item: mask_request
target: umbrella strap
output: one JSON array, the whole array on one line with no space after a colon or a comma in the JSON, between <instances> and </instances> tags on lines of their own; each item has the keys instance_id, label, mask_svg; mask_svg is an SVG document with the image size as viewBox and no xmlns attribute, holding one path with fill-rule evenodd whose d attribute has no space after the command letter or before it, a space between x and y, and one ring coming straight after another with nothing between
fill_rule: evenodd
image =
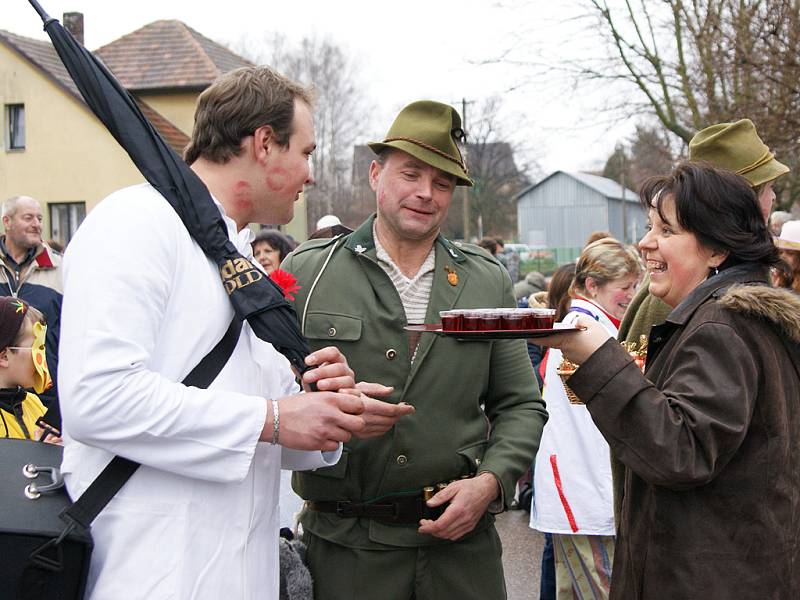
<instances>
[{"instance_id":1,"label":"umbrella strap","mask_svg":"<svg viewBox=\"0 0 800 600\"><path fill-rule=\"evenodd\" d=\"M321 268L313 282L310 289L304 305L301 323L301 333L305 336L305 327L308 308L313 293L317 284L328 265L335 251L339 245L344 239L344 235L341 235L329 252Z\"/></svg>"}]
</instances>

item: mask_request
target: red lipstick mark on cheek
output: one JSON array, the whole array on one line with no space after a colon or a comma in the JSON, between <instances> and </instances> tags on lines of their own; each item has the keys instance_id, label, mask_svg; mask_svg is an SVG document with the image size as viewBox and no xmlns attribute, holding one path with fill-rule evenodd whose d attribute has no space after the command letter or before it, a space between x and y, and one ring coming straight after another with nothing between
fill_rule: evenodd
<instances>
[{"instance_id":1,"label":"red lipstick mark on cheek","mask_svg":"<svg viewBox=\"0 0 800 600\"><path fill-rule=\"evenodd\" d=\"M251 209L253 205L252 198L252 187L247 181L240 181L235 184L233 192L233 203L238 212Z\"/></svg>"},{"instance_id":2,"label":"red lipstick mark on cheek","mask_svg":"<svg viewBox=\"0 0 800 600\"><path fill-rule=\"evenodd\" d=\"M266 178L266 186L272 191L276 192L284 190L286 188L289 178L289 174L286 169L279 167L275 167L268 172Z\"/></svg>"}]
</instances>

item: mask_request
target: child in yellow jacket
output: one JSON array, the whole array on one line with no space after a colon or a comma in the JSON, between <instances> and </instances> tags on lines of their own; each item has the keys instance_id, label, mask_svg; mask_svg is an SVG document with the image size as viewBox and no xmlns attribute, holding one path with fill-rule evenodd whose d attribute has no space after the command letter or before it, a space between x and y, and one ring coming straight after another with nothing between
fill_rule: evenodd
<instances>
[{"instance_id":1,"label":"child in yellow jacket","mask_svg":"<svg viewBox=\"0 0 800 600\"><path fill-rule=\"evenodd\" d=\"M17 298L2 296L0 300L0 437L37 440L42 438L42 431L37 422L47 411L37 395L27 390L32 389L39 394L52 385L45 358L44 344L46 327L42 313ZM52 443L60 443L60 438L51 435L44 438Z\"/></svg>"}]
</instances>

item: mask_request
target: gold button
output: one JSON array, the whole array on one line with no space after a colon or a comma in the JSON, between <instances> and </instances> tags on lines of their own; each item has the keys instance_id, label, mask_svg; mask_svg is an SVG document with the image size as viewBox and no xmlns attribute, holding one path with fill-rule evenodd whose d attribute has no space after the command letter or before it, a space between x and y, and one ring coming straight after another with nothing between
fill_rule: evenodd
<instances>
[{"instance_id":1,"label":"gold button","mask_svg":"<svg viewBox=\"0 0 800 600\"><path fill-rule=\"evenodd\" d=\"M407 457L406 456L401 454L397 457L396 461L398 465L405 465L408 461Z\"/></svg>"},{"instance_id":2,"label":"gold button","mask_svg":"<svg viewBox=\"0 0 800 600\"><path fill-rule=\"evenodd\" d=\"M482 461L480 458L476 458L475 461L476 465L480 465Z\"/></svg>"},{"instance_id":3,"label":"gold button","mask_svg":"<svg viewBox=\"0 0 800 600\"><path fill-rule=\"evenodd\" d=\"M336 330L334 327L330 327L328 330L328 334L331 338L332 337L336 335Z\"/></svg>"},{"instance_id":4,"label":"gold button","mask_svg":"<svg viewBox=\"0 0 800 600\"><path fill-rule=\"evenodd\" d=\"M386 351L385 355L388 360L394 360L397 354L396 350L391 348Z\"/></svg>"}]
</instances>

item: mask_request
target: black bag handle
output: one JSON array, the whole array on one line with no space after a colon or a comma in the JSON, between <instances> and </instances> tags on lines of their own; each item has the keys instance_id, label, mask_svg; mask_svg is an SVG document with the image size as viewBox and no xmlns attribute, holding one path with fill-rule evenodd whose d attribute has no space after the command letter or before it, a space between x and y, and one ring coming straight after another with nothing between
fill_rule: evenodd
<instances>
[{"instance_id":1,"label":"black bag handle","mask_svg":"<svg viewBox=\"0 0 800 600\"><path fill-rule=\"evenodd\" d=\"M66 531L62 533L62 540L76 524L88 530L92 522L139 467L140 463L116 455L78 499L59 516L69 524ZM204 389L208 387L221 371L231 356L237 344L242 327L242 322L235 315L224 336L181 382L185 385Z\"/></svg>"}]
</instances>

